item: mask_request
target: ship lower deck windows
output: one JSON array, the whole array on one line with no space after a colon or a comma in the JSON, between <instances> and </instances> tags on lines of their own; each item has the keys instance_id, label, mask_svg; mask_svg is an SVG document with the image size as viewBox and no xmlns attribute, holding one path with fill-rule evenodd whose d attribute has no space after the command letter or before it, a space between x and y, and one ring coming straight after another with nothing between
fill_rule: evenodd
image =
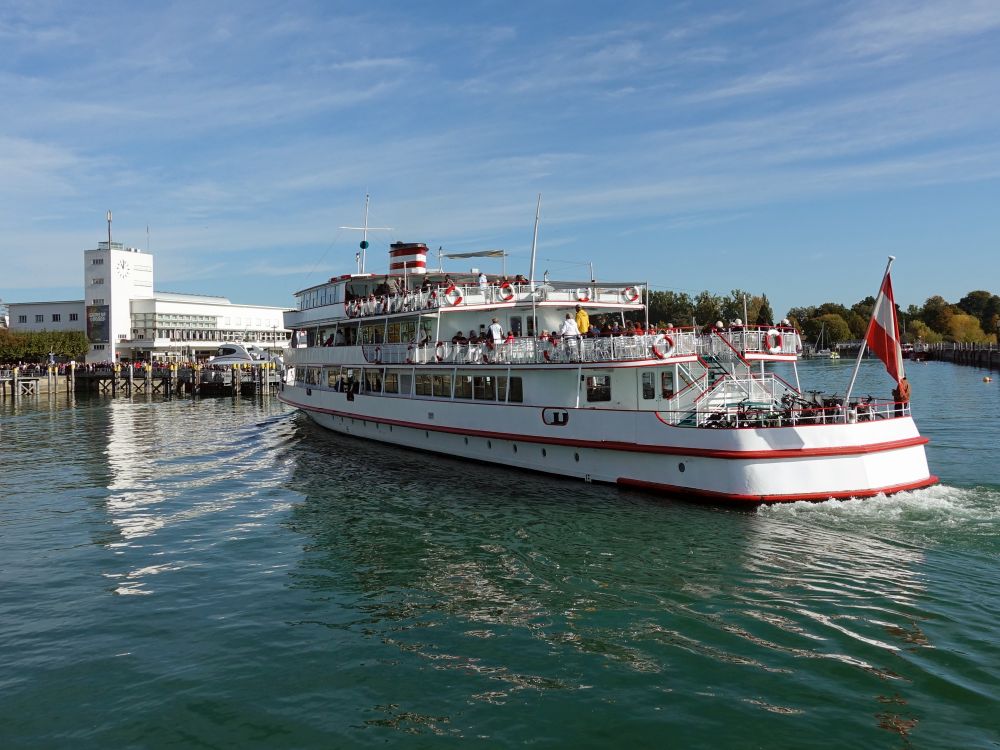
<instances>
[{"instance_id":1,"label":"ship lower deck windows","mask_svg":"<svg viewBox=\"0 0 1000 750\"><path fill-rule=\"evenodd\" d=\"M416 374L415 379L415 394L428 396L432 395L432 391L431 376L428 374Z\"/></svg>"},{"instance_id":2,"label":"ship lower deck windows","mask_svg":"<svg viewBox=\"0 0 1000 750\"><path fill-rule=\"evenodd\" d=\"M473 381L473 395L476 400L496 400L496 378L489 376L474 376Z\"/></svg>"},{"instance_id":3,"label":"ship lower deck windows","mask_svg":"<svg viewBox=\"0 0 1000 750\"><path fill-rule=\"evenodd\" d=\"M460 374L456 376L455 385L454 398L471 399L473 395L472 381L473 376Z\"/></svg>"},{"instance_id":4,"label":"ship lower deck windows","mask_svg":"<svg viewBox=\"0 0 1000 750\"><path fill-rule=\"evenodd\" d=\"M399 393L399 374L391 371L387 371L384 380L384 393Z\"/></svg>"},{"instance_id":5,"label":"ship lower deck windows","mask_svg":"<svg viewBox=\"0 0 1000 750\"><path fill-rule=\"evenodd\" d=\"M586 380L587 402L606 402L611 400L611 379L610 375L586 376Z\"/></svg>"},{"instance_id":6,"label":"ship lower deck windows","mask_svg":"<svg viewBox=\"0 0 1000 750\"><path fill-rule=\"evenodd\" d=\"M432 396L450 398L451 396L451 374L432 375Z\"/></svg>"}]
</instances>

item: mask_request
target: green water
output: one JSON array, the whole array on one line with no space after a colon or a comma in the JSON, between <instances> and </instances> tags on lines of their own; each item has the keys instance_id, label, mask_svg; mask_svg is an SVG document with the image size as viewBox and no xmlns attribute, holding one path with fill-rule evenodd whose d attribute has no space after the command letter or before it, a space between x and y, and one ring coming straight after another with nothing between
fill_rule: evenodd
<instances>
[{"instance_id":1,"label":"green water","mask_svg":"<svg viewBox=\"0 0 1000 750\"><path fill-rule=\"evenodd\" d=\"M107 399L0 401L0 748L587 747L846 747L981 748L1000 746L1000 595L998 561L1000 398L975 369L933 364L911 369L918 423L932 441L928 455L942 486L887 498L742 510L707 507L422 454L336 436L272 401ZM808 362L802 379L840 385L850 367ZM861 390L879 382L877 369L865 366Z\"/></svg>"}]
</instances>

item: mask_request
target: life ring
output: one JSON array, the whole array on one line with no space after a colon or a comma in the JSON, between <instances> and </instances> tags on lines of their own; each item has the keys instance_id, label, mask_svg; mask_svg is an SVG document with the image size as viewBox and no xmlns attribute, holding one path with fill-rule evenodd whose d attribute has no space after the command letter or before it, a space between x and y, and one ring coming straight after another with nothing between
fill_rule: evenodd
<instances>
[{"instance_id":1,"label":"life ring","mask_svg":"<svg viewBox=\"0 0 1000 750\"><path fill-rule=\"evenodd\" d=\"M576 297L577 301L582 302L590 302L589 292L586 288L580 288L576 290Z\"/></svg>"},{"instance_id":2,"label":"life ring","mask_svg":"<svg viewBox=\"0 0 1000 750\"><path fill-rule=\"evenodd\" d=\"M435 357L438 362L440 362L444 360L447 350L445 343L440 341L436 343L435 352Z\"/></svg>"},{"instance_id":3,"label":"life ring","mask_svg":"<svg viewBox=\"0 0 1000 750\"><path fill-rule=\"evenodd\" d=\"M781 353L782 349L782 335L777 329L771 328L765 335L765 346L769 354L774 355Z\"/></svg>"},{"instance_id":4,"label":"life ring","mask_svg":"<svg viewBox=\"0 0 1000 750\"><path fill-rule=\"evenodd\" d=\"M665 334L658 334L651 345L652 354L659 359L664 359L672 355L674 351L674 343L672 339Z\"/></svg>"},{"instance_id":5,"label":"life ring","mask_svg":"<svg viewBox=\"0 0 1000 750\"><path fill-rule=\"evenodd\" d=\"M504 281L499 288L499 294L501 301L506 302L513 300L515 293L511 285L508 281Z\"/></svg>"},{"instance_id":6,"label":"life ring","mask_svg":"<svg viewBox=\"0 0 1000 750\"><path fill-rule=\"evenodd\" d=\"M639 290L634 286L628 286L623 289L621 293L624 300L628 303L634 303L639 299L640 295Z\"/></svg>"},{"instance_id":7,"label":"life ring","mask_svg":"<svg viewBox=\"0 0 1000 750\"><path fill-rule=\"evenodd\" d=\"M452 284L445 290L444 294L445 300L452 306L456 306L462 303L463 298L461 294L454 284Z\"/></svg>"}]
</instances>

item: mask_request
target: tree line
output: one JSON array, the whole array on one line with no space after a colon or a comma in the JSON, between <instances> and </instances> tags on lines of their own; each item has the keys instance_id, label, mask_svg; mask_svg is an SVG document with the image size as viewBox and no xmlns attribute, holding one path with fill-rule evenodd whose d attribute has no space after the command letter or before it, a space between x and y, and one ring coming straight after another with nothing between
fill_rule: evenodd
<instances>
[{"instance_id":1,"label":"tree line","mask_svg":"<svg viewBox=\"0 0 1000 750\"><path fill-rule=\"evenodd\" d=\"M912 343L960 342L965 343L996 343L1000 325L1000 296L984 290L971 291L954 304L939 296L932 296L921 306L911 304L904 310L897 305L897 312L904 341ZM650 291L647 300L650 322L660 326L710 325L719 319L729 324L737 318L748 324L771 325L777 322L766 295L755 295L736 288L727 295L717 295L704 291L696 295L670 291ZM839 303L826 302L817 306L792 307L786 316L802 333L807 341L816 342L821 332L825 343L831 344L864 338L875 304L875 296L868 296L849 307Z\"/></svg>"},{"instance_id":2,"label":"tree line","mask_svg":"<svg viewBox=\"0 0 1000 750\"><path fill-rule=\"evenodd\" d=\"M48 361L49 353L72 360L82 361L89 348L89 341L83 332L53 331L23 332L14 332L0 328L0 362L30 362L35 363Z\"/></svg>"}]
</instances>

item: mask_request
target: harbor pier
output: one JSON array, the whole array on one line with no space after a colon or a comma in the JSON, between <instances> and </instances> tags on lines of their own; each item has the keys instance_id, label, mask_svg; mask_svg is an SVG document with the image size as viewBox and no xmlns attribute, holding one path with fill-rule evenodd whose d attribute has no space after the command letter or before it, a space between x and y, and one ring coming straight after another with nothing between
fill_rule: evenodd
<instances>
[{"instance_id":1,"label":"harbor pier","mask_svg":"<svg viewBox=\"0 0 1000 750\"><path fill-rule=\"evenodd\" d=\"M928 345L925 351L921 352L927 360L951 362L957 364L991 369L1000 369L1000 348L994 344L941 343Z\"/></svg>"}]
</instances>

